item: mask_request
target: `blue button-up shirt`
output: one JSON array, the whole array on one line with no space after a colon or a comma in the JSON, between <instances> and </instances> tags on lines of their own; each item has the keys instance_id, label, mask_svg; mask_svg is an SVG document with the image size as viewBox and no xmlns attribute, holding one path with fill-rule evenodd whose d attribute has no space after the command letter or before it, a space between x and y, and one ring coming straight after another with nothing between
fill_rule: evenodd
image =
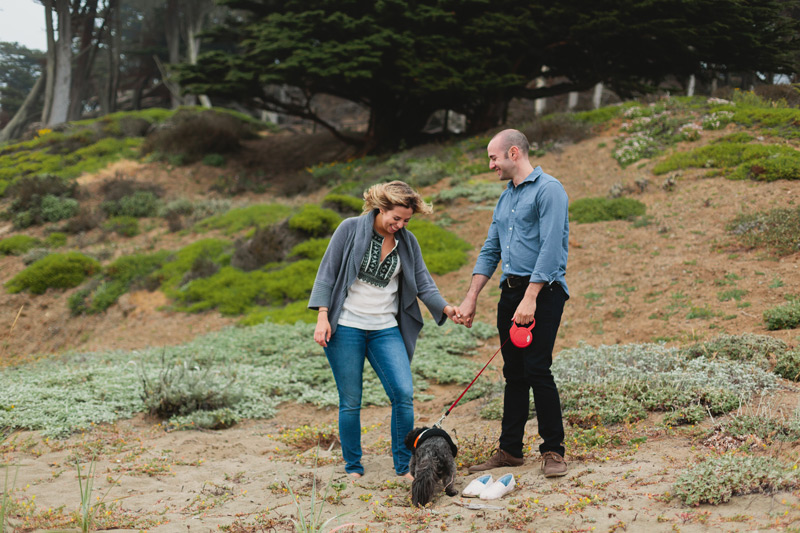
<instances>
[{"instance_id":1,"label":"blue button-up shirt","mask_svg":"<svg viewBox=\"0 0 800 533\"><path fill-rule=\"evenodd\" d=\"M546 284L558 282L569 296L565 278L568 250L568 197L561 183L553 177L543 172L538 165L521 184L515 187L510 181L499 199L494 211L487 238L478 257L473 273L492 277L499 262L503 272L500 283L509 275L530 276L530 282L542 282Z\"/></svg>"}]
</instances>

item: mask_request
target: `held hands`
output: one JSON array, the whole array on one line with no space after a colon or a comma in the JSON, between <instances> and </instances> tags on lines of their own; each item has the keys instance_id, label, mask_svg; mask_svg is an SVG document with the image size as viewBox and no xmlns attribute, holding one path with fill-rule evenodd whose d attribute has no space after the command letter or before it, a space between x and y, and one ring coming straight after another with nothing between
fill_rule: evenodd
<instances>
[{"instance_id":1,"label":"held hands","mask_svg":"<svg viewBox=\"0 0 800 533\"><path fill-rule=\"evenodd\" d=\"M455 323L464 325L468 328L471 328L474 318L476 310L476 302L469 298L465 298L461 305L455 308L456 312L453 320Z\"/></svg>"}]
</instances>

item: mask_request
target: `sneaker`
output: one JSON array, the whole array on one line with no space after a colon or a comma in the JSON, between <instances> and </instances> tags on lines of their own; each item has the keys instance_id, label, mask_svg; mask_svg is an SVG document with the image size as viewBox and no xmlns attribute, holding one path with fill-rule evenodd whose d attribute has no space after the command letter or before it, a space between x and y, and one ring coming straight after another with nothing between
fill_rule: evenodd
<instances>
[{"instance_id":1,"label":"sneaker","mask_svg":"<svg viewBox=\"0 0 800 533\"><path fill-rule=\"evenodd\" d=\"M515 480L512 474L506 474L493 483L482 492L480 494L480 499L485 500L492 500L500 498L514 489L515 485Z\"/></svg>"},{"instance_id":2,"label":"sneaker","mask_svg":"<svg viewBox=\"0 0 800 533\"><path fill-rule=\"evenodd\" d=\"M471 481L462 492L462 496L467 497L477 497L489 486L493 483L493 476L486 474Z\"/></svg>"},{"instance_id":3,"label":"sneaker","mask_svg":"<svg viewBox=\"0 0 800 533\"><path fill-rule=\"evenodd\" d=\"M501 449L497 449L495 454L485 462L477 465L470 466L468 470L470 473L474 473L501 467L512 467L521 466L524 462L523 458L518 458L513 456Z\"/></svg>"},{"instance_id":4,"label":"sneaker","mask_svg":"<svg viewBox=\"0 0 800 533\"><path fill-rule=\"evenodd\" d=\"M544 453L542 456L542 470L546 478L559 477L566 475L567 471L567 464L562 456L555 452L550 451Z\"/></svg>"}]
</instances>

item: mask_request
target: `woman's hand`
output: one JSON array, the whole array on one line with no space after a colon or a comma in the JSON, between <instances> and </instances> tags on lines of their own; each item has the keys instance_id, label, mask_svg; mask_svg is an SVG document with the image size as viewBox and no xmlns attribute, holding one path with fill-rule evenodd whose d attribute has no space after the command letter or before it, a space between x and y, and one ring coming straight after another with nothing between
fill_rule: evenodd
<instances>
[{"instance_id":1,"label":"woman's hand","mask_svg":"<svg viewBox=\"0 0 800 533\"><path fill-rule=\"evenodd\" d=\"M451 305L446 305L443 311L450 320L457 324L462 324L461 316L459 310L455 307Z\"/></svg>"},{"instance_id":2,"label":"woman's hand","mask_svg":"<svg viewBox=\"0 0 800 533\"><path fill-rule=\"evenodd\" d=\"M314 334L314 340L323 347L327 347L327 344L331 336L331 328L328 319L327 311L320 310Z\"/></svg>"}]
</instances>

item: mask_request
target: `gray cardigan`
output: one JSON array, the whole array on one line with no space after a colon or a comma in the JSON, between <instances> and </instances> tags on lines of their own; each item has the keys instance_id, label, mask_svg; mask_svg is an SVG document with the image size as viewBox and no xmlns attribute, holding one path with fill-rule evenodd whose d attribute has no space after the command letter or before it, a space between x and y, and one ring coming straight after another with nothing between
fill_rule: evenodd
<instances>
[{"instance_id":1,"label":"gray cardigan","mask_svg":"<svg viewBox=\"0 0 800 533\"><path fill-rule=\"evenodd\" d=\"M320 264L307 308L327 307L332 334L335 332L340 314L349 288L357 278L357 273L372 236L377 209L370 213L344 220L335 231ZM397 247L401 262L401 279L398 290L399 301L397 321L410 361L413 356L417 338L423 326L423 321L417 298L423 302L440 326L448 319L443 310L447 303L440 294L424 262L418 242L415 236L404 228L396 233Z\"/></svg>"}]
</instances>

